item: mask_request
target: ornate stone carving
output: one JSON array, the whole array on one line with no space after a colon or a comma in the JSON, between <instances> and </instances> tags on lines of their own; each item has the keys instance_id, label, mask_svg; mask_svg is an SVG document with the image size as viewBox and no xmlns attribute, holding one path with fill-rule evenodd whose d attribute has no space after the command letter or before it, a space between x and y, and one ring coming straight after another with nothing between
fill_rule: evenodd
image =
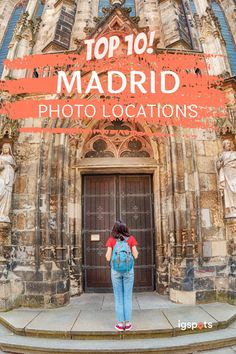
<instances>
[{"instance_id":1,"label":"ornate stone carving","mask_svg":"<svg viewBox=\"0 0 236 354\"><path fill-rule=\"evenodd\" d=\"M148 31L148 27L143 27L138 29L137 25L140 20L140 16L131 16L132 8L128 7L124 7L126 1L120 0L116 0L114 1L110 1L110 7L102 7L102 13L105 15L101 17L94 17L92 21L96 24L95 27L91 27L87 21L86 25L83 30L87 36L92 36L98 33L102 34L103 32L107 34L116 31L127 33L130 33L130 29L137 31L142 29L142 31ZM104 32L103 28L105 21L104 23L104 18L106 18L106 27Z\"/></svg>"},{"instance_id":2,"label":"ornate stone carving","mask_svg":"<svg viewBox=\"0 0 236 354\"><path fill-rule=\"evenodd\" d=\"M39 146L36 144L25 143L17 146L16 151L16 162L18 163L28 161L26 162L34 161L38 154L39 150Z\"/></svg>"},{"instance_id":3,"label":"ornate stone carving","mask_svg":"<svg viewBox=\"0 0 236 354\"><path fill-rule=\"evenodd\" d=\"M234 135L236 132L236 109L235 107L231 107L227 109L227 114L225 119L220 118L216 120L216 125L218 129L218 136L224 136L226 139L228 135Z\"/></svg>"},{"instance_id":4,"label":"ornate stone carving","mask_svg":"<svg viewBox=\"0 0 236 354\"><path fill-rule=\"evenodd\" d=\"M2 152L0 156L0 222L9 223L10 221L9 217L10 207L11 209L12 190L15 179L15 172L16 164L11 151L11 144L5 143L2 148Z\"/></svg>"},{"instance_id":5,"label":"ornate stone carving","mask_svg":"<svg viewBox=\"0 0 236 354\"><path fill-rule=\"evenodd\" d=\"M78 149L79 151L82 146L83 142L83 139L77 135L75 133L73 136L73 134L69 136L69 165L75 165L78 157Z\"/></svg>"},{"instance_id":6,"label":"ornate stone carving","mask_svg":"<svg viewBox=\"0 0 236 354\"><path fill-rule=\"evenodd\" d=\"M218 227L222 227L223 225L223 219L222 215L223 213L222 209L220 205L215 206L212 210L213 225Z\"/></svg>"},{"instance_id":7,"label":"ornate stone carving","mask_svg":"<svg viewBox=\"0 0 236 354\"><path fill-rule=\"evenodd\" d=\"M223 147L224 151L220 156L217 162L217 167L219 171L219 186L223 196L224 196L225 212L225 218L236 218L236 151L234 151L233 143L227 139L223 141Z\"/></svg>"},{"instance_id":8,"label":"ornate stone carving","mask_svg":"<svg viewBox=\"0 0 236 354\"><path fill-rule=\"evenodd\" d=\"M130 132L139 128L134 126L130 123L116 120L115 121L109 122L109 121L99 125L98 128L99 130L108 132L104 135L100 134L92 134L89 138L85 143L83 150L83 157L87 158L98 157L153 157L153 153L152 148L149 141L144 137L134 137L130 136Z\"/></svg>"},{"instance_id":9,"label":"ornate stone carving","mask_svg":"<svg viewBox=\"0 0 236 354\"><path fill-rule=\"evenodd\" d=\"M6 139L4 138L11 140L17 138L19 134L18 127L19 125L17 121L10 120L9 118L5 118L1 116L0 127L0 139Z\"/></svg>"},{"instance_id":10,"label":"ornate stone carving","mask_svg":"<svg viewBox=\"0 0 236 354\"><path fill-rule=\"evenodd\" d=\"M211 8L207 8L206 13L208 14L203 16L196 21L196 23L200 32L200 40L203 41L210 35L214 35L216 37L220 38L223 43L224 41L224 40L220 30L220 27L219 22L217 18L214 14Z\"/></svg>"},{"instance_id":11,"label":"ornate stone carving","mask_svg":"<svg viewBox=\"0 0 236 354\"><path fill-rule=\"evenodd\" d=\"M29 14L28 12L24 12L21 17L19 21L17 23L12 37L11 41L9 45L10 48L14 46L14 43L20 40L21 38L22 30L26 28L27 26L27 21Z\"/></svg>"},{"instance_id":12,"label":"ornate stone carving","mask_svg":"<svg viewBox=\"0 0 236 354\"><path fill-rule=\"evenodd\" d=\"M108 146L105 140L101 139L98 139L94 141L92 145L93 150L88 151L85 155L86 158L95 157L114 157L114 153L113 152L108 150Z\"/></svg>"}]
</instances>

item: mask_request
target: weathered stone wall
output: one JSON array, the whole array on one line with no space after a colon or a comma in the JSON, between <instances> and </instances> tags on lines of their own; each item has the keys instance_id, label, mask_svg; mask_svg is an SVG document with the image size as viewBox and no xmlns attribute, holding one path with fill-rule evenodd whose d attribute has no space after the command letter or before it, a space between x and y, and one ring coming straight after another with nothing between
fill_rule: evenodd
<instances>
[{"instance_id":1,"label":"weathered stone wall","mask_svg":"<svg viewBox=\"0 0 236 354\"><path fill-rule=\"evenodd\" d=\"M140 17L139 27L144 27L148 26L151 30L155 30L156 32L156 37L158 40L158 46L162 48L164 47L163 36L161 20L160 13L160 9L157 2L156 1L146 0L148 1L141 0L137 0L136 3L136 15Z\"/></svg>"},{"instance_id":2,"label":"weathered stone wall","mask_svg":"<svg viewBox=\"0 0 236 354\"><path fill-rule=\"evenodd\" d=\"M200 205L202 232L202 239L203 249L201 262L195 272L195 285L197 301L210 301L215 299L217 286L216 279L227 267L227 256L225 235L223 219L222 200L219 192L217 179L216 160L222 148L213 134L208 134L201 136L201 140L198 140L196 145L197 163L199 173Z\"/></svg>"},{"instance_id":3,"label":"weathered stone wall","mask_svg":"<svg viewBox=\"0 0 236 354\"><path fill-rule=\"evenodd\" d=\"M0 306L7 308L22 305L37 307L42 306L60 306L68 302L70 297L69 290L70 286L69 273L69 243L67 221L67 208L68 200L67 196L68 186L68 157L65 151L65 141L59 136L55 138L51 135L31 134L21 134L14 143L13 150L17 165L16 181L13 192L10 235L4 234L1 228L1 237L5 237L0 254L5 257L1 260L4 267L0 269L1 277L4 273L4 283L0 285L7 295L6 300L2 296ZM20 123L22 127L32 126L42 126L45 122L38 120L26 119Z\"/></svg>"},{"instance_id":4,"label":"weathered stone wall","mask_svg":"<svg viewBox=\"0 0 236 354\"><path fill-rule=\"evenodd\" d=\"M202 51L202 47L200 42L199 39L199 35L198 31L196 27L194 18L195 14L192 10L190 3L190 1L188 0L189 1L184 1L184 6L185 14L189 32L192 49L199 51Z\"/></svg>"},{"instance_id":5,"label":"weathered stone wall","mask_svg":"<svg viewBox=\"0 0 236 354\"><path fill-rule=\"evenodd\" d=\"M169 293L172 301L190 303L223 300L235 303L236 296L235 221L224 219L223 201L218 188L216 160L222 149L221 138L213 133L200 131L195 141L173 137L156 142L156 152L157 168L154 174L156 245L156 288L159 293ZM12 203L12 225L10 242L3 246L8 250L8 266L17 278L16 283L7 282L6 289L17 288L17 297L8 303L4 299L3 308L22 304L32 306L58 306L68 303L70 295L79 294L83 291L81 218L82 213L81 196L81 173L74 168L82 154L83 137L69 137L45 134L21 134L14 144L14 153L16 157L18 168ZM191 40L188 25L194 24L190 12L184 14L180 7L180 2L167 0L157 2L139 0L136 7L137 14L140 18L139 27L147 26L157 30L158 47L167 46L182 49L199 47L196 34L198 29L204 51L225 54L225 48L218 28L214 22L211 11L205 12L207 3L203 1L195 1L200 15L196 17L196 27L192 32L193 36ZM98 15L98 0L89 2L81 0L75 5L72 1L58 2L47 0L41 23L33 37L36 42L32 52L52 51L66 49L76 49L76 40L85 37L84 27L94 27L93 17ZM11 55L28 54L30 49L30 37L18 38L17 42ZM211 62L214 74L221 74L227 70L227 63L221 58ZM235 109L235 92L230 84L226 85L230 99L230 108ZM62 29L59 24L69 29L65 44L62 37L55 43L56 36ZM25 126L48 125L47 121L33 121L29 119L21 122ZM0 3L6 19L14 1ZM63 3L70 16L69 27L62 11ZM68 122L54 121L51 126L67 126ZM27 14L24 24L28 26ZM21 46L22 51L17 51L17 47Z\"/></svg>"},{"instance_id":6,"label":"weathered stone wall","mask_svg":"<svg viewBox=\"0 0 236 354\"><path fill-rule=\"evenodd\" d=\"M97 16L98 16L98 10L99 0L91 1L82 0L78 0L77 4L77 8L74 27L73 28L71 42L71 49L75 49L76 45L75 41L79 39L84 39L86 35L84 31L85 26L86 27L94 27L94 23L93 18Z\"/></svg>"},{"instance_id":7,"label":"weathered stone wall","mask_svg":"<svg viewBox=\"0 0 236 354\"><path fill-rule=\"evenodd\" d=\"M159 2L160 13L162 26L162 31L164 35L164 39L165 47L172 47L180 49L186 49L191 48L191 41L185 12L183 7L182 2L169 0Z\"/></svg>"},{"instance_id":8,"label":"weathered stone wall","mask_svg":"<svg viewBox=\"0 0 236 354\"><path fill-rule=\"evenodd\" d=\"M54 38L56 26L60 16L63 4L61 1L60 5L59 5L55 7L55 0L46 0L45 3L45 7L41 20L42 20L40 26L38 33L38 40L35 45L33 49L33 53L40 53L42 52L44 48L52 42Z\"/></svg>"},{"instance_id":9,"label":"weathered stone wall","mask_svg":"<svg viewBox=\"0 0 236 354\"><path fill-rule=\"evenodd\" d=\"M70 47L71 34L74 23L75 18L76 6L74 3L70 4L66 3L62 3L61 11L60 14L56 27L55 33L53 39L53 43L56 44L63 49L69 49Z\"/></svg>"},{"instance_id":10,"label":"weathered stone wall","mask_svg":"<svg viewBox=\"0 0 236 354\"><path fill-rule=\"evenodd\" d=\"M218 191L215 161L222 148L216 136L203 132L195 142L178 138L161 143L158 147L160 170L154 181L154 189L160 196L159 203L160 219L156 220L158 230L156 255L157 259L157 290L161 293L170 293L171 299L177 302L193 303L228 299L228 290L230 289L231 302L235 302L235 238L234 232L235 224L230 222L225 226L223 218L222 201ZM31 306L56 306L64 304L69 301L70 294L79 294L83 291L82 284L81 203L81 192L78 172L71 167L75 165L82 144L80 140L68 140L61 136L45 136L29 135L25 137L20 136L15 147L19 168L13 198L12 255L11 264L15 275L23 280L23 293L21 303ZM29 121L25 124L33 124Z\"/></svg>"},{"instance_id":11,"label":"weathered stone wall","mask_svg":"<svg viewBox=\"0 0 236 354\"><path fill-rule=\"evenodd\" d=\"M36 256L37 250L36 246L37 242L37 225L36 221L39 206L37 202L38 161L39 155L39 148L40 140L37 135L26 135L20 135L13 145L13 153L17 164L16 179L13 190L12 211L10 216L11 222L11 234L9 240L11 246L11 250L7 260L7 267L17 280L21 280L22 294L20 298L14 299L18 302L13 301L6 307L18 306L24 302L28 295L28 288L27 283L29 280L37 278L37 273ZM26 123L21 122L22 125L32 124L32 119L24 122ZM12 276L10 272L6 280Z\"/></svg>"}]
</instances>

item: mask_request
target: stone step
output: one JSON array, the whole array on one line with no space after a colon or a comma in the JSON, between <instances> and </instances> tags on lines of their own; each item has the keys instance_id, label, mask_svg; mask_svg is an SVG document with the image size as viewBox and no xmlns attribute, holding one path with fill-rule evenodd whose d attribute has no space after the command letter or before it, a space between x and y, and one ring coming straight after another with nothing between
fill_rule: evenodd
<instances>
[{"instance_id":1,"label":"stone step","mask_svg":"<svg viewBox=\"0 0 236 354\"><path fill-rule=\"evenodd\" d=\"M4 328L0 327L0 347L3 352L8 353L40 354L59 353L67 354L71 353L104 354L109 352L118 354L123 353L152 353L173 354L198 353L204 350L216 349L236 345L236 321L226 329L222 329L206 333L191 334L186 336L181 336L165 338L133 339L125 340L122 336L115 340L76 340L28 337L16 335Z\"/></svg>"},{"instance_id":2,"label":"stone step","mask_svg":"<svg viewBox=\"0 0 236 354\"><path fill-rule=\"evenodd\" d=\"M221 329L226 328L236 319L236 307L228 304L213 303L199 306L184 306L172 308L137 310L133 310L133 331L125 333L121 335L117 333L114 327L115 319L113 310L86 310L73 305L63 308L46 310L18 309L3 313L0 313L0 323L4 325L16 334L26 336L48 338L81 339L100 340L108 339L113 340L120 336L126 339L173 337L185 334L196 334L204 332L209 332Z\"/></svg>"}]
</instances>

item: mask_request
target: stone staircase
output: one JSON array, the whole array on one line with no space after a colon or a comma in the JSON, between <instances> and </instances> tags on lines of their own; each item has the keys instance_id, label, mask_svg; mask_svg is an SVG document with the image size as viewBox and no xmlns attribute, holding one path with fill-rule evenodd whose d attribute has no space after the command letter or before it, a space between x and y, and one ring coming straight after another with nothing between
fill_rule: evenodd
<instances>
[{"instance_id":1,"label":"stone staircase","mask_svg":"<svg viewBox=\"0 0 236 354\"><path fill-rule=\"evenodd\" d=\"M72 300L71 304L63 308L51 309L19 309L0 313L0 349L4 353L23 353L27 354L36 353L44 354L53 353L165 353L197 353L207 350L227 347L236 345L236 307L228 304L215 303L202 305L190 306L178 305L163 301L160 296L148 294L137 295L134 302L133 319L134 328L132 332L117 333L114 328L114 314L111 294L103 295L91 294Z\"/></svg>"},{"instance_id":2,"label":"stone staircase","mask_svg":"<svg viewBox=\"0 0 236 354\"><path fill-rule=\"evenodd\" d=\"M164 354L173 353L200 353L205 350L209 350L227 347L236 345L236 322L227 328L215 331L173 337L161 338L129 339L125 336L117 334L117 339L109 340L105 339L95 340L74 340L64 339L46 338L28 337L16 335L9 331L3 335L2 332L7 329L0 327L0 347L3 353L45 354L54 353L88 353L92 354L99 353L101 354L106 353L160 353Z\"/></svg>"}]
</instances>

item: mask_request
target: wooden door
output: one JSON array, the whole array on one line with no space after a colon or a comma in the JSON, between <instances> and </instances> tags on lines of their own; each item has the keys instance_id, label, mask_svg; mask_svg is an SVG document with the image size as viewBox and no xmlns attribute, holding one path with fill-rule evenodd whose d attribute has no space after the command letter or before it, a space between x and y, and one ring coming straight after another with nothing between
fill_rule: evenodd
<instances>
[{"instance_id":1,"label":"wooden door","mask_svg":"<svg viewBox=\"0 0 236 354\"><path fill-rule=\"evenodd\" d=\"M90 175L84 176L83 187L83 249L84 253L83 262L85 291L111 291L110 268L105 259L105 255L106 249L105 245L115 221L119 219L123 220L128 225L130 232L136 237L140 254L138 259L135 263L135 290L139 291L150 290L154 290L154 261L153 250L154 232L152 202L152 176L148 175Z\"/></svg>"},{"instance_id":2,"label":"wooden door","mask_svg":"<svg viewBox=\"0 0 236 354\"><path fill-rule=\"evenodd\" d=\"M116 180L114 176L106 175L84 176L83 211L83 234L84 266L84 271L85 291L105 291L111 288L110 277L110 270L106 260L105 259L105 244L113 224L116 219ZM99 238L97 241L94 239Z\"/></svg>"}]
</instances>

